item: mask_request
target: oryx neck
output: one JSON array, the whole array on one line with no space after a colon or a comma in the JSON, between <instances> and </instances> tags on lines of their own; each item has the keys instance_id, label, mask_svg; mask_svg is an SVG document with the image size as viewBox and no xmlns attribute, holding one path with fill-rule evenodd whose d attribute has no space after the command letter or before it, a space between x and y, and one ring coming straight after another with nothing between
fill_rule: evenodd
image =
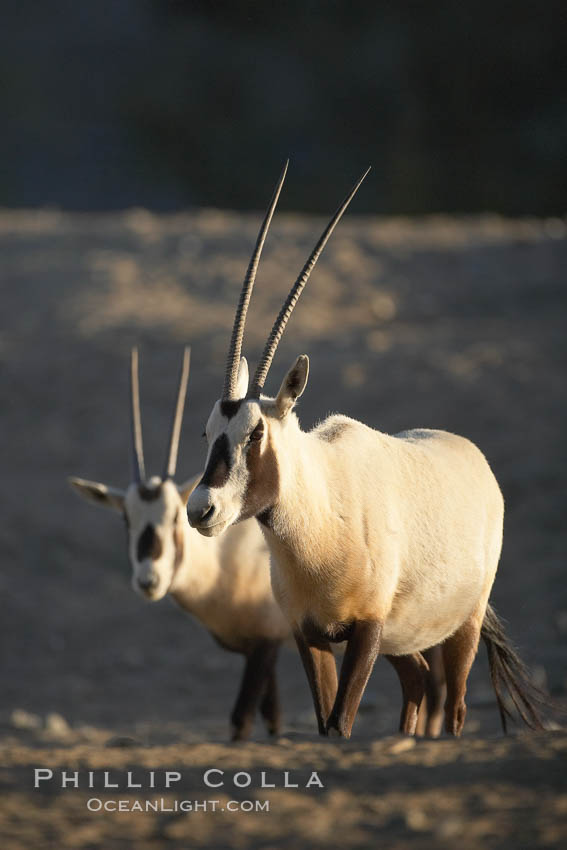
<instances>
[{"instance_id":1,"label":"oryx neck","mask_svg":"<svg viewBox=\"0 0 567 850\"><path fill-rule=\"evenodd\" d=\"M311 433L302 431L295 416L292 421L285 423L285 439L281 433L276 441L280 474L280 484L278 496L273 506L274 515L278 517L281 522L275 525L273 531L278 527L286 530L286 535L297 526L305 527L305 523L313 523L314 527L318 527L330 509L328 486L325 472L326 468L324 453L320 443Z\"/></svg>"},{"instance_id":2,"label":"oryx neck","mask_svg":"<svg viewBox=\"0 0 567 850\"><path fill-rule=\"evenodd\" d=\"M173 578L169 592L173 599L185 609L196 613L200 602L209 597L218 582L219 577L218 544L214 538L206 538L197 531L191 528L185 515L184 521L179 523L183 537L183 558Z\"/></svg>"}]
</instances>

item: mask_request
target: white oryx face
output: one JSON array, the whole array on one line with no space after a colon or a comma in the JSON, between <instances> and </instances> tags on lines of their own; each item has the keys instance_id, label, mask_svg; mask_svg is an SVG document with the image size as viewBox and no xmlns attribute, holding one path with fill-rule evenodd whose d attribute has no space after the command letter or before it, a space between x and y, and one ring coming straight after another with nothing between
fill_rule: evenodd
<instances>
[{"instance_id":1,"label":"white oryx face","mask_svg":"<svg viewBox=\"0 0 567 850\"><path fill-rule=\"evenodd\" d=\"M188 494L193 486L193 481L179 487L172 481L154 477L144 484L132 483L125 492L102 484L75 478L69 480L74 489L86 499L104 507L109 507L122 514L127 526L129 559L132 569L132 586L142 597L155 602L168 593L177 571L185 556L186 535L184 526L186 522L185 509Z\"/></svg>"},{"instance_id":2,"label":"white oryx face","mask_svg":"<svg viewBox=\"0 0 567 850\"><path fill-rule=\"evenodd\" d=\"M153 601L160 599L168 593L175 575L184 557L184 538L183 529L185 505L174 482L155 477L143 485L132 484L125 493L124 516L128 531L128 549L132 572L132 586L141 595Z\"/></svg>"},{"instance_id":3,"label":"white oryx face","mask_svg":"<svg viewBox=\"0 0 567 850\"><path fill-rule=\"evenodd\" d=\"M301 355L286 376L276 399L245 398L249 377L246 361L243 357L240 364L238 382L239 400L220 400L215 403L206 427L206 435L209 447L204 475L188 500L189 523L206 536L215 536L221 533L231 524L254 516L259 518L272 507L278 496L279 488L279 475L277 447L281 440L286 418L306 386L308 371L308 358Z\"/></svg>"},{"instance_id":4,"label":"white oryx face","mask_svg":"<svg viewBox=\"0 0 567 850\"><path fill-rule=\"evenodd\" d=\"M68 482L81 496L99 505L109 507L122 514L128 528L128 551L133 573L132 582L134 589L146 598L152 600L161 599L170 589L176 573L183 560L188 529L185 508L189 494L194 486L195 479L178 487L173 480L176 469L179 441L189 373L190 352L187 347L184 352L163 477L156 476L146 479L144 462L140 406L137 348L133 348L131 354L131 415L134 482L124 491L109 487L103 484L72 477Z\"/></svg>"}]
</instances>

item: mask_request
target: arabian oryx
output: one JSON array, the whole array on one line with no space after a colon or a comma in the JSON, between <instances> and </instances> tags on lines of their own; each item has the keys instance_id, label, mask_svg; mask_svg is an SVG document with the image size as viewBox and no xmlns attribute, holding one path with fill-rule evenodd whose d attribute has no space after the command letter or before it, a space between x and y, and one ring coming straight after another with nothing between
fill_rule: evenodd
<instances>
[{"instance_id":1,"label":"arabian oryx","mask_svg":"<svg viewBox=\"0 0 567 850\"><path fill-rule=\"evenodd\" d=\"M71 478L70 483L79 494L97 504L114 509L125 517L128 533L128 549L134 589L148 600L155 601L169 594L181 608L195 616L223 648L245 655L245 668L238 696L231 716L233 740L249 737L258 705L271 735L279 732L280 716L275 667L281 641L289 635L289 627L273 597L270 585L269 555L265 542L256 522L252 520L230 530L222 539L208 540L191 529L187 521L186 502L199 476L179 486L174 480L189 368L189 350L185 350L167 455L162 477L145 478L139 397L138 356L134 348L131 359L131 397L134 480L125 491L77 478Z\"/></svg>"},{"instance_id":2,"label":"arabian oryx","mask_svg":"<svg viewBox=\"0 0 567 850\"><path fill-rule=\"evenodd\" d=\"M262 392L276 348L292 311L323 248L360 185L363 177L337 210L293 286L272 329L250 385L246 360L240 356L245 319L254 277L245 278L234 323L222 396L213 407L206 428L208 452L204 475L188 500L189 522L205 536L216 536L233 523L256 516L262 525L272 558L272 588L294 632L311 688L320 733L349 737L364 689L379 653L385 654L399 671L404 697L401 731L412 734L424 689L424 650L441 644L447 683L444 723L449 734L460 735L464 724L466 683L481 635L487 644L493 685L504 727L509 709L501 693L504 684L522 719L532 728L541 726L527 672L506 637L501 623L488 602L502 547L503 499L492 471L479 449L466 439L444 431L419 429L388 436L344 415L332 415L308 432L302 431L293 408L308 383L308 356L299 355L273 398ZM347 641L338 681L330 643ZM262 242L285 176L284 168L258 240Z\"/></svg>"}]
</instances>

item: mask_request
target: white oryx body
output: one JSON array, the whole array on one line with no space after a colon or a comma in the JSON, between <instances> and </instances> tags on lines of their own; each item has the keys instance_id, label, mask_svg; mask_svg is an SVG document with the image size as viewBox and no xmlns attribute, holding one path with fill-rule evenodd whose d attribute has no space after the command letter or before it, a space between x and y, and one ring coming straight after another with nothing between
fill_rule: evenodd
<instances>
[{"instance_id":1,"label":"white oryx body","mask_svg":"<svg viewBox=\"0 0 567 850\"><path fill-rule=\"evenodd\" d=\"M342 415L331 416L310 432L303 432L292 409L308 383L309 358L300 355L286 376L275 399L264 396L262 390L281 335L319 255L362 180L336 211L292 288L274 324L249 387L247 364L241 353L244 325L259 256L285 175L284 169L260 232L236 312L222 397L213 407L206 430L209 447L205 473L188 501L189 521L205 535L216 535L233 523L255 516L262 523L272 557L272 587L294 633L313 695L320 733L349 736L362 695L379 652L386 655L399 673L404 699L400 729L413 734L426 683L423 651L441 644L447 684L446 731L459 736L464 725L466 683L481 634L488 647L492 678L504 726L507 709L499 688L504 683L523 719L534 728L540 727L523 665L507 641L503 628L488 602L501 551L504 505L499 486L483 454L469 440L443 431L413 430L390 437ZM338 681L330 644L334 641L348 641Z\"/></svg>"},{"instance_id":2,"label":"white oryx body","mask_svg":"<svg viewBox=\"0 0 567 850\"><path fill-rule=\"evenodd\" d=\"M497 483L482 453L466 439L441 431L411 431L391 437L344 416L332 416L308 434L301 431L295 415L289 414L283 422L267 417L269 437L280 469L280 485L265 533L273 555L273 592L292 623L299 625L309 617L324 632L332 633L339 625L358 620L382 621L381 652L394 655L410 654L437 645L453 634L477 607L487 602L498 564L502 542L503 500Z\"/></svg>"}]
</instances>

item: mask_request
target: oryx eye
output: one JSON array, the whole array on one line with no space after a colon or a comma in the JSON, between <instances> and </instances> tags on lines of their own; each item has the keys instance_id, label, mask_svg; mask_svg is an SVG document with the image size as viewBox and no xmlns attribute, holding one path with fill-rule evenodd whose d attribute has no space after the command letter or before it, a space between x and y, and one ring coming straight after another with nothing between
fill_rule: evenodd
<instances>
[{"instance_id":1,"label":"oryx eye","mask_svg":"<svg viewBox=\"0 0 567 850\"><path fill-rule=\"evenodd\" d=\"M261 440L264 432L264 428L263 421L260 421L253 431L251 433L249 437L249 442L257 442Z\"/></svg>"}]
</instances>

